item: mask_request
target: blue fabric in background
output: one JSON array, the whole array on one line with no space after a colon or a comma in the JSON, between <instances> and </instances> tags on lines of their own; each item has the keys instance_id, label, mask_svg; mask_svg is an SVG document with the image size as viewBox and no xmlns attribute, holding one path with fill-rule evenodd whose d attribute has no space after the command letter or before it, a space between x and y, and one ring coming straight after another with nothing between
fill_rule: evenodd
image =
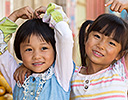
<instances>
[{"instance_id":1,"label":"blue fabric in background","mask_svg":"<svg viewBox=\"0 0 128 100\"><path fill-rule=\"evenodd\" d=\"M110 9L111 4L109 7L109 13L111 13L117 15L118 15L125 20L128 20L128 15L126 10L123 10L121 13L115 12L111 10Z\"/></svg>"}]
</instances>

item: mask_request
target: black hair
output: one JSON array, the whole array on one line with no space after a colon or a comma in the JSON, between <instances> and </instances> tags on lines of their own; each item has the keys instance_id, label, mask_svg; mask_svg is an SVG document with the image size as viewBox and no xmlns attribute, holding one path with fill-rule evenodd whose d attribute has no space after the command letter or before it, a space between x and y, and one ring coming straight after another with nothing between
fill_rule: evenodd
<instances>
[{"instance_id":1,"label":"black hair","mask_svg":"<svg viewBox=\"0 0 128 100\"><path fill-rule=\"evenodd\" d=\"M86 56L85 55L85 51L84 38L86 35L86 30L87 26L92 24L94 22L92 20L88 20L84 22L81 26L79 33L79 45L80 49L81 61L83 67L85 64Z\"/></svg>"},{"instance_id":2,"label":"black hair","mask_svg":"<svg viewBox=\"0 0 128 100\"><path fill-rule=\"evenodd\" d=\"M20 45L23 41L24 43L27 38L29 43L30 39L30 36L33 35L39 36L43 41L44 39L47 43L51 43L52 46L55 52L55 56L56 55L55 42L54 34L54 30L50 28L48 24L43 22L42 23L42 19L30 19L32 20L28 20L21 25L17 31L16 34L14 42L14 49L16 56L19 60L22 60L20 52Z\"/></svg>"},{"instance_id":3,"label":"black hair","mask_svg":"<svg viewBox=\"0 0 128 100\"><path fill-rule=\"evenodd\" d=\"M87 41L88 37L90 33L90 32L95 31L99 32L100 33L106 35L104 36L108 36L112 35L114 40L119 43L121 44L121 51L119 53L128 49L128 25L122 18L115 16L117 15L109 14L103 14L98 17L96 19L88 29L87 33L84 34L86 34L85 37L80 37L85 39L86 36L86 40L84 41ZM81 45L80 48L80 49L82 48L84 49L80 51L81 55L86 55L85 52L85 48L82 47L85 47L83 43L82 45L80 44ZM81 56L82 62L82 66L86 66L86 57Z\"/></svg>"}]
</instances>

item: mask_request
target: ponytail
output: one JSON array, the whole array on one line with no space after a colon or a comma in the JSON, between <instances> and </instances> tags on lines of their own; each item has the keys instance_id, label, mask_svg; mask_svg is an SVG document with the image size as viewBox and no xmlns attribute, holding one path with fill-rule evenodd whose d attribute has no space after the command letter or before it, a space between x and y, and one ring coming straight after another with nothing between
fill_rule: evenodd
<instances>
[{"instance_id":1,"label":"ponytail","mask_svg":"<svg viewBox=\"0 0 128 100\"><path fill-rule=\"evenodd\" d=\"M85 66L86 64L86 60L85 47L85 43L84 45L85 41L84 40L87 34L88 30L90 26L88 25L90 25L94 22L92 20L88 20L84 22L81 27L79 33L79 45L80 49L81 61L82 66ZM88 26L89 26L89 27L88 28Z\"/></svg>"}]
</instances>

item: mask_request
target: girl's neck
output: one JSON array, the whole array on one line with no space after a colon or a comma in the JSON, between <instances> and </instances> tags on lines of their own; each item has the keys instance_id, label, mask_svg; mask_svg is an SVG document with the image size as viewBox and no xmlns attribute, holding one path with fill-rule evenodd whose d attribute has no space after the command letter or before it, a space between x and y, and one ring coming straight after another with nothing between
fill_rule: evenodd
<instances>
[{"instance_id":1,"label":"girl's neck","mask_svg":"<svg viewBox=\"0 0 128 100\"><path fill-rule=\"evenodd\" d=\"M109 67L109 65L103 65L91 64L87 63L89 64L84 68L81 68L80 73L86 75L88 75L96 73L104 69Z\"/></svg>"},{"instance_id":2,"label":"girl's neck","mask_svg":"<svg viewBox=\"0 0 128 100\"><path fill-rule=\"evenodd\" d=\"M87 67L88 71L88 74L93 74L98 72L109 67L111 65L101 65L93 63L88 63L88 69Z\"/></svg>"}]
</instances>

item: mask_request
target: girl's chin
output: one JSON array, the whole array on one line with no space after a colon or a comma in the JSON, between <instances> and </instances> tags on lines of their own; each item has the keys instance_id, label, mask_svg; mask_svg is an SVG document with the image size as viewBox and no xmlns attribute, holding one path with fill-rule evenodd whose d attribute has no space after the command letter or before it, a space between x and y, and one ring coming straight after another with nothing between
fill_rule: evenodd
<instances>
[{"instance_id":1,"label":"girl's chin","mask_svg":"<svg viewBox=\"0 0 128 100\"><path fill-rule=\"evenodd\" d=\"M45 70L40 71L42 70L35 70L31 72L35 73L43 73L47 71L48 69L48 68Z\"/></svg>"}]
</instances>

